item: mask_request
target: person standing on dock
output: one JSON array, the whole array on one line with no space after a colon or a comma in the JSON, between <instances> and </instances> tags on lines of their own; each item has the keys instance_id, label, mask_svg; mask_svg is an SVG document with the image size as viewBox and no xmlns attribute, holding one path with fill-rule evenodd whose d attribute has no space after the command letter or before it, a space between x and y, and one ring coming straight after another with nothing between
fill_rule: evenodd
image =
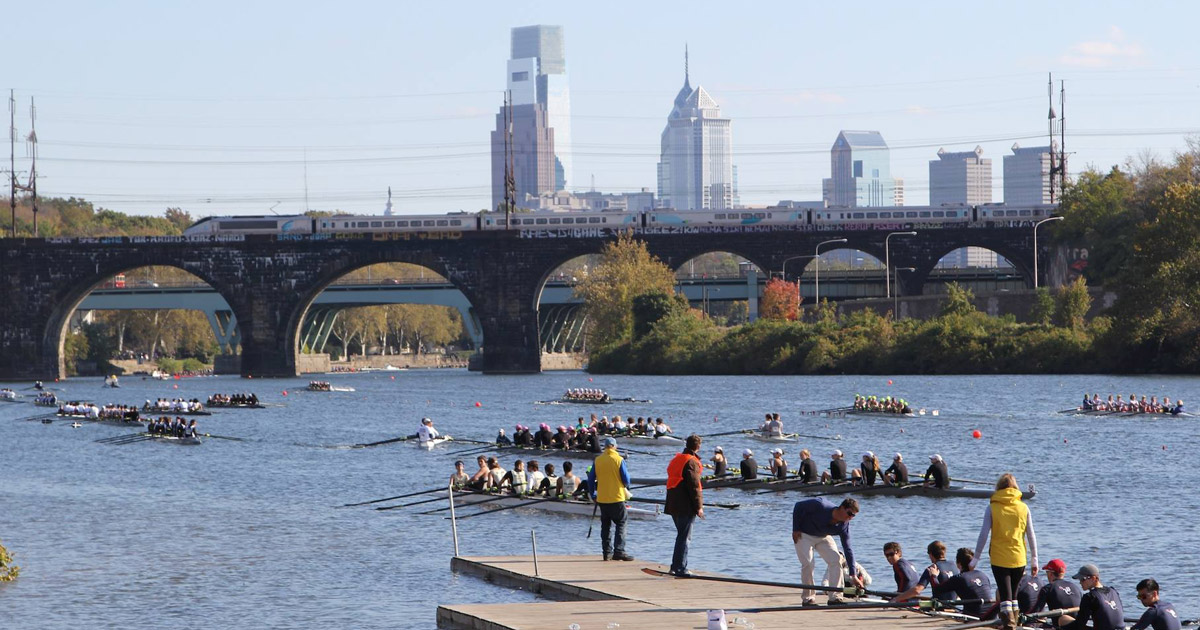
<instances>
[{"instance_id":1,"label":"person standing on dock","mask_svg":"<svg viewBox=\"0 0 1200 630\"><path fill-rule=\"evenodd\" d=\"M598 456L588 474L588 480L593 499L598 505L601 518L601 537L603 560L622 560L627 561L635 559L625 552L625 535L627 512L627 500L631 497L627 487L631 484L624 460L617 451L617 441L611 437L605 437L602 443L604 451ZM610 546L610 532L615 528L611 541Z\"/></svg>"},{"instance_id":2,"label":"person standing on dock","mask_svg":"<svg viewBox=\"0 0 1200 630\"><path fill-rule=\"evenodd\" d=\"M989 557L996 584L996 599L1000 607L999 616L1006 630L1016 629L1020 612L1016 596L1018 586L1026 568L1027 554L1032 557L1031 574L1036 577L1039 564L1036 539L1031 514L1027 506L1021 500L1021 493L1014 475L1006 473L998 479L995 490L985 511L971 567L974 568L990 535Z\"/></svg>"},{"instance_id":3,"label":"person standing on dock","mask_svg":"<svg viewBox=\"0 0 1200 630\"><path fill-rule=\"evenodd\" d=\"M687 568L688 547L691 530L696 518L704 518L701 480L702 466L698 454L701 443L700 435L692 434L686 438L684 450L673 458L667 468L666 500L664 512L672 516L677 531L671 565L670 573L678 577L687 577L691 575Z\"/></svg>"},{"instance_id":4,"label":"person standing on dock","mask_svg":"<svg viewBox=\"0 0 1200 630\"><path fill-rule=\"evenodd\" d=\"M1147 609L1140 619L1129 630L1145 630L1149 628L1156 630L1180 630L1181 624L1177 613L1171 604L1159 599L1159 585L1153 578L1141 580L1137 585L1137 597Z\"/></svg>"},{"instance_id":5,"label":"person standing on dock","mask_svg":"<svg viewBox=\"0 0 1200 630\"><path fill-rule=\"evenodd\" d=\"M838 552L832 538L835 533L840 537L847 567L856 565L851 545L850 522L859 512L859 504L854 498L846 498L838 506L823 498L818 497L796 502L793 511L793 525L792 538L801 567L803 583L809 585L815 584L815 572L814 551L828 564L825 579L829 586L842 589L845 577L841 568L842 556ZM804 588L801 592L804 605L815 605L814 590ZM829 596L829 604L844 603L839 593ZM856 575L850 579L857 587L862 588L862 582Z\"/></svg>"}]
</instances>

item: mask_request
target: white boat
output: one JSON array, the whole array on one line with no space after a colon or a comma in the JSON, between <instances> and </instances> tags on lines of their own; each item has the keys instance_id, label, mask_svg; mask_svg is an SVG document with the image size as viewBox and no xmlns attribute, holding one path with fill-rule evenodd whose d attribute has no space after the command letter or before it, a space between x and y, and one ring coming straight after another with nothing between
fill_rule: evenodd
<instances>
[{"instance_id":1,"label":"white boat","mask_svg":"<svg viewBox=\"0 0 1200 630\"><path fill-rule=\"evenodd\" d=\"M640 444L647 443L667 443L674 444L683 443L685 440L676 436L667 434L658 436L650 435L621 435L613 434L612 437L622 440L628 440L636 442Z\"/></svg>"},{"instance_id":2,"label":"white boat","mask_svg":"<svg viewBox=\"0 0 1200 630\"><path fill-rule=\"evenodd\" d=\"M767 442L797 442L797 434L793 433L780 435L769 435L757 430L747 429L745 432L746 437L757 440Z\"/></svg>"},{"instance_id":3,"label":"white boat","mask_svg":"<svg viewBox=\"0 0 1200 630\"><path fill-rule=\"evenodd\" d=\"M423 441L419 440L415 442L415 445L426 450L430 450L439 445L453 440L453 438L449 436L443 436L430 440Z\"/></svg>"},{"instance_id":4,"label":"white boat","mask_svg":"<svg viewBox=\"0 0 1200 630\"><path fill-rule=\"evenodd\" d=\"M156 369L150 373L150 377L154 379L161 380L170 380L172 377L170 373L161 371Z\"/></svg>"},{"instance_id":5,"label":"white boat","mask_svg":"<svg viewBox=\"0 0 1200 630\"><path fill-rule=\"evenodd\" d=\"M481 508L508 508L516 506L522 509L536 510L589 517L596 511L596 505L587 501L553 499L524 496L501 495L468 491L455 491L454 496L456 508L479 504ZM627 518L646 520L656 519L659 515L659 511L636 507L627 507Z\"/></svg>"}]
</instances>

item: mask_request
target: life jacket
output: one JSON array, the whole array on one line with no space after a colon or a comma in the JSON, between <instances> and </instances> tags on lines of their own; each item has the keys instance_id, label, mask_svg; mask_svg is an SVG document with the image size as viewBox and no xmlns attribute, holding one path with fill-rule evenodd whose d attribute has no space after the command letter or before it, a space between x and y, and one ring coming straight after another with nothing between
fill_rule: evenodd
<instances>
[{"instance_id":1,"label":"life jacket","mask_svg":"<svg viewBox=\"0 0 1200 630\"><path fill-rule=\"evenodd\" d=\"M667 470L668 476L666 486L668 490L675 488L681 483L683 479L682 475L685 467L689 460L694 460L700 465L700 460L694 455L686 452L682 452L675 455L668 465Z\"/></svg>"},{"instance_id":2,"label":"life jacket","mask_svg":"<svg viewBox=\"0 0 1200 630\"><path fill-rule=\"evenodd\" d=\"M522 494L525 492L527 483L526 470L518 471L514 469L512 473L511 483L514 494Z\"/></svg>"},{"instance_id":3,"label":"life jacket","mask_svg":"<svg viewBox=\"0 0 1200 630\"><path fill-rule=\"evenodd\" d=\"M997 491L992 495L990 503L992 522L989 552L991 565L1006 568L1024 567L1027 562L1025 538L1029 512L1027 507L1021 500L1021 490L1014 488L1006 488Z\"/></svg>"}]
</instances>

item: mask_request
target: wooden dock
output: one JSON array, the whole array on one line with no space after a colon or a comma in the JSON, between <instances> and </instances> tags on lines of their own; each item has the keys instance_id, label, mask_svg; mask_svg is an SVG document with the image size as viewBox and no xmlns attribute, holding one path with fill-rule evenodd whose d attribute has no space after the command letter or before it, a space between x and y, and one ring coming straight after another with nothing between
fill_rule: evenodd
<instances>
[{"instance_id":1,"label":"wooden dock","mask_svg":"<svg viewBox=\"0 0 1200 630\"><path fill-rule=\"evenodd\" d=\"M656 577L641 572L642 567L666 570L661 564L639 561L626 562L602 561L599 556L539 556L536 576L532 556L457 557L452 560L453 571L473 574L502 585L527 590L551 599L568 600L531 603L442 605L437 610L438 628L481 630L563 630L576 623L581 630L606 630L616 623L623 630L706 630L708 609L724 609L731 630L749 626L732 624L736 618L745 618L757 630L803 628L880 630L900 628L941 629L955 626L953 621L916 612L891 609L813 608L804 610L742 613L737 610L801 605L800 590L790 588ZM793 575L763 575L762 579L794 580L800 569L796 563L789 563Z\"/></svg>"}]
</instances>

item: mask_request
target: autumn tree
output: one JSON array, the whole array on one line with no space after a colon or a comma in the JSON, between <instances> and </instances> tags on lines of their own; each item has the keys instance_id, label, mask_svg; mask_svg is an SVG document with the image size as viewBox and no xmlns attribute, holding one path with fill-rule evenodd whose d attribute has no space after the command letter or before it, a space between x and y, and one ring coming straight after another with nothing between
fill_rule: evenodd
<instances>
[{"instance_id":1,"label":"autumn tree","mask_svg":"<svg viewBox=\"0 0 1200 630\"><path fill-rule=\"evenodd\" d=\"M759 310L760 317L764 319L794 321L797 317L800 299L796 285L779 278L771 278L765 286Z\"/></svg>"},{"instance_id":2,"label":"autumn tree","mask_svg":"<svg viewBox=\"0 0 1200 630\"><path fill-rule=\"evenodd\" d=\"M616 240L605 245L599 263L575 286L574 295L583 300L591 326L589 346L598 348L629 338L633 322L632 305L634 297L653 292L672 293L675 282L674 274L668 267L649 253L644 242L635 240L630 233L624 233Z\"/></svg>"}]
</instances>

